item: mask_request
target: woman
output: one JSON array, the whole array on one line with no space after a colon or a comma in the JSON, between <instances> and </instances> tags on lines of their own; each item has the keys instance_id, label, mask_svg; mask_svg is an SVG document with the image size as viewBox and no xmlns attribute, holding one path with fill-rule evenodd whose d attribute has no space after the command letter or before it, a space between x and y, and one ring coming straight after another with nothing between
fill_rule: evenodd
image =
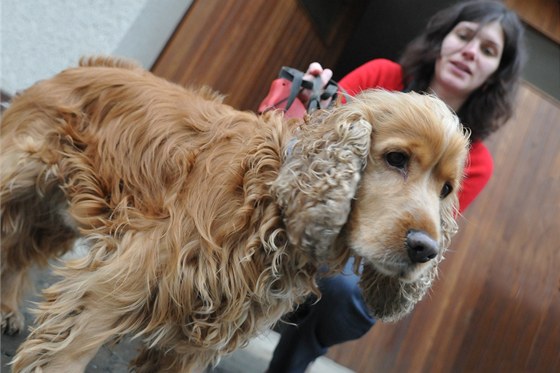
<instances>
[{"instance_id":1,"label":"woman","mask_svg":"<svg viewBox=\"0 0 560 373\"><path fill-rule=\"evenodd\" d=\"M457 113L465 127L470 128L472 145L459 200L461 213L465 210L486 185L493 171L492 156L481 141L502 126L511 117L513 101L525 56L523 41L523 28L516 14L499 2L478 0L459 3L437 13L432 17L423 33L409 44L402 57L399 64L385 59L375 59L357 68L338 82L352 96L365 89L373 88L434 93ZM348 262L344 274L320 280L322 298L318 303L301 308L293 315L296 326L286 325L267 372L304 372L309 363L326 353L328 347L363 336L376 322L368 313L357 284L359 277L352 272L352 261ZM308 74L320 76L327 81L332 73L315 63L310 66Z\"/></svg>"}]
</instances>

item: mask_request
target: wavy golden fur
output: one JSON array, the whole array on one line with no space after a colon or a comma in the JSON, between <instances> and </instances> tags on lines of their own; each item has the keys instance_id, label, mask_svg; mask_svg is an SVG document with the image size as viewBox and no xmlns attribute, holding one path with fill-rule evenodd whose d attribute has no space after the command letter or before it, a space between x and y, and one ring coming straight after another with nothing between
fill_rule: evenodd
<instances>
[{"instance_id":1,"label":"wavy golden fur","mask_svg":"<svg viewBox=\"0 0 560 373\"><path fill-rule=\"evenodd\" d=\"M315 282L319 266L327 265L336 274L351 254L359 257L364 265L363 291L374 315L390 321L409 311L429 287L438 263L456 227L453 219L468 141L457 119L441 101L429 95L366 91L347 104L309 116L304 123L284 120L280 113L256 114L238 111L222 103L220 96L207 89L186 89L156 77L129 62L108 58L91 58L49 80L41 81L17 96L2 118L0 179L2 251L2 331L13 334L23 328L23 317L18 309L29 268L70 250L79 236L89 248L86 257L64 261L58 271L63 279L44 291L44 301L38 305L35 327L14 358L13 372L81 372L102 344L128 334L142 340L145 347L133 363L137 372L177 372L203 368L242 345L318 289ZM422 232L422 239L436 241L437 259L411 260L409 232ZM396 167L389 153L406 155L406 167ZM451 194L440 195L445 186Z\"/></svg>"}]
</instances>

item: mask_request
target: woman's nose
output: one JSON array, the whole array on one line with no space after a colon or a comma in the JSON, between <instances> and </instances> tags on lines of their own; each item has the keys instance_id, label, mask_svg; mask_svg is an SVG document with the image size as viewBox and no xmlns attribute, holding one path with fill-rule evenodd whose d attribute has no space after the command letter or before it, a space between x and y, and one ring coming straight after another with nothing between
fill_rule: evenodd
<instances>
[{"instance_id":1,"label":"woman's nose","mask_svg":"<svg viewBox=\"0 0 560 373\"><path fill-rule=\"evenodd\" d=\"M461 53L464 58L468 60L472 60L475 58L476 54L476 47L477 49L476 42L472 40L469 42L462 48Z\"/></svg>"}]
</instances>

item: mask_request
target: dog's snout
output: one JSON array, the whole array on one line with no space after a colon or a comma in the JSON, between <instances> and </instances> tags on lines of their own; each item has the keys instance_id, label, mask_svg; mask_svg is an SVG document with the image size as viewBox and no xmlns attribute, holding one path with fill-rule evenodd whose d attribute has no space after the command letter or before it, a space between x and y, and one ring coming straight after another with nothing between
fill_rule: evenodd
<instances>
[{"instance_id":1,"label":"dog's snout","mask_svg":"<svg viewBox=\"0 0 560 373\"><path fill-rule=\"evenodd\" d=\"M408 254L412 262L417 263L424 263L436 257L439 251L437 242L429 236L426 232L414 230L410 230L408 233L406 238Z\"/></svg>"}]
</instances>

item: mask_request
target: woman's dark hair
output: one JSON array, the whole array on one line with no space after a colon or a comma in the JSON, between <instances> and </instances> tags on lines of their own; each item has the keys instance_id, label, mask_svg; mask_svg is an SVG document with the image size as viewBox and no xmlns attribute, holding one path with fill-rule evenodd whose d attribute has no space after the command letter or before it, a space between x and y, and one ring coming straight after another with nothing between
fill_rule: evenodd
<instances>
[{"instance_id":1,"label":"woman's dark hair","mask_svg":"<svg viewBox=\"0 0 560 373\"><path fill-rule=\"evenodd\" d=\"M516 13L510 10L503 3L495 1L476 0L459 3L435 14L430 20L424 32L411 42L404 51L400 61L403 70L405 90L411 90L421 92L427 91L434 75L436 59L440 56L442 41L460 21L477 22L482 25L498 20L504 32L504 47L498 68L483 86L473 92L457 113L464 125L471 130L471 139L476 140L482 140L502 126L512 115L512 108L522 67L525 61L524 29Z\"/></svg>"}]
</instances>

